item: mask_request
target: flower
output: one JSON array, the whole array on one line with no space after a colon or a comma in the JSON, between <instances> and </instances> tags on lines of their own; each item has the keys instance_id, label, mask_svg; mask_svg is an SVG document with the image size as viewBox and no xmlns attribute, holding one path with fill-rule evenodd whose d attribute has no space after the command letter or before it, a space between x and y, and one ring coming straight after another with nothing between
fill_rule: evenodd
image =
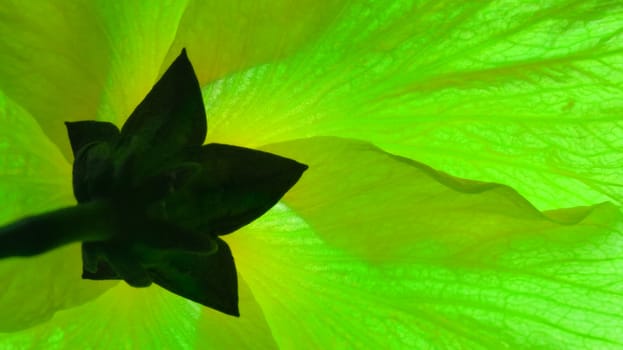
<instances>
[{"instance_id":1,"label":"flower","mask_svg":"<svg viewBox=\"0 0 623 350\"><path fill-rule=\"evenodd\" d=\"M623 5L616 2L579 2L556 0L540 5L508 0L471 2L345 2L321 1L120 3L56 2L0 5L0 174L1 222L71 204L70 150L62 121L93 119L121 124L181 49L186 47L202 84L211 141L259 148L311 165L308 171L282 202L264 217L227 238L239 269L241 319L229 318L157 288L133 289L122 283L80 281L79 246L74 245L36 258L1 260L0 347L7 348L447 348L620 348L623 287L620 281L623 223L620 207L623 93L622 46Z\"/></svg>"}]
</instances>

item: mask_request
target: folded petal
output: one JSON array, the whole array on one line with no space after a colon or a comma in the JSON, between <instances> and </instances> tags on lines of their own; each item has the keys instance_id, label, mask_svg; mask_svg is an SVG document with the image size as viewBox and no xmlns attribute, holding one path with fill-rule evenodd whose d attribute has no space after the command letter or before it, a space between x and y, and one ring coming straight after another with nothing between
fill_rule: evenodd
<instances>
[{"instance_id":1,"label":"folded petal","mask_svg":"<svg viewBox=\"0 0 623 350\"><path fill-rule=\"evenodd\" d=\"M433 169L424 164L387 153L368 143L332 137L317 137L263 146L267 151L308 163L311 169L284 198L287 204L314 227L316 233L329 242L358 253L367 259L378 260L399 256L412 257L413 249L419 249L419 256L430 254L436 258L447 257L459 258L456 254L465 254L468 247L476 255L483 254L478 247L487 248L489 253L506 248L507 239L521 239L537 227L539 231L556 230L559 226L578 224L592 212L592 207L540 212L511 188L499 184L470 181L453 177ZM415 233L420 244L416 248L410 245ZM433 245L422 244L425 240Z\"/></svg>"},{"instance_id":2,"label":"folded petal","mask_svg":"<svg viewBox=\"0 0 623 350\"><path fill-rule=\"evenodd\" d=\"M623 160L623 88L623 28L623 4L619 2L583 2L561 0L533 3L511 0L496 0L472 2L441 2L431 0L415 2L350 4L315 43L282 61L255 67L207 86L203 92L212 129L208 138L214 142L243 144L250 147L300 137L330 135L368 140L391 152L419 160L458 176L508 184L530 199L538 208L584 205L609 200L619 203L623 195L623 184L618 170Z\"/></svg>"},{"instance_id":3,"label":"folded petal","mask_svg":"<svg viewBox=\"0 0 623 350\"><path fill-rule=\"evenodd\" d=\"M580 344L588 348L615 348L623 345L619 326L623 320L623 286L620 282L623 217L616 207L606 204L541 213L515 192L505 186L475 182L454 178L412 161L391 155L365 143L329 138L314 138L270 146L266 148L308 163L310 167L299 183L284 198L284 202L255 222L228 238L239 271L248 283L263 310L279 346L283 348L432 348L572 348Z\"/></svg>"},{"instance_id":4,"label":"folded petal","mask_svg":"<svg viewBox=\"0 0 623 350\"><path fill-rule=\"evenodd\" d=\"M24 216L36 214L75 203L71 193L71 168L57 149L44 135L41 129L30 115L5 96L0 93L0 204L0 225L5 225ZM78 245L73 245L38 256L24 259L16 258L0 260L0 278L2 285L0 296L0 332L25 328L50 318L57 310L75 306L96 297L111 285L107 283L97 285L82 281L80 277L80 253Z\"/></svg>"},{"instance_id":5,"label":"folded petal","mask_svg":"<svg viewBox=\"0 0 623 350\"><path fill-rule=\"evenodd\" d=\"M51 321L23 331L10 333L0 333L0 348L32 350L52 348L62 350L90 348L99 349L241 349L249 348L258 349L275 349L274 342L261 311L257 305L247 286L242 282L240 289L240 306L242 314L239 318L224 315L166 291L160 287L154 286L147 288L132 288L121 282L97 299L81 306L59 312Z\"/></svg>"}]
</instances>

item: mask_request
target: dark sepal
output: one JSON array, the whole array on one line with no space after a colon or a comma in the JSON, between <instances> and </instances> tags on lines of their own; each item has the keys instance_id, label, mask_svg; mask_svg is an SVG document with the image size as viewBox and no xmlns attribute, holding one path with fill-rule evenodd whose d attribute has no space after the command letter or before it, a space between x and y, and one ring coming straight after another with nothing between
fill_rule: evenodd
<instances>
[{"instance_id":1,"label":"dark sepal","mask_svg":"<svg viewBox=\"0 0 623 350\"><path fill-rule=\"evenodd\" d=\"M98 242L85 242L81 244L83 267L82 279L101 280L122 280L123 278L113 270L111 266L102 257L103 251L102 243Z\"/></svg>"},{"instance_id":2,"label":"dark sepal","mask_svg":"<svg viewBox=\"0 0 623 350\"><path fill-rule=\"evenodd\" d=\"M290 159L264 152L240 147L220 144L209 144L202 147L199 154L194 159L202 165L202 173L196 176L183 188L165 199L167 219L179 226L199 232L215 235L221 235L230 233L248 224L262 215L278 202L281 197L298 181L307 166Z\"/></svg>"},{"instance_id":3,"label":"dark sepal","mask_svg":"<svg viewBox=\"0 0 623 350\"><path fill-rule=\"evenodd\" d=\"M106 142L110 144L114 143L118 137L120 132L114 124L107 122L88 120L87 121L69 122L65 122L70 142L74 157L76 157L79 150L88 144L94 142Z\"/></svg>"},{"instance_id":4,"label":"dark sepal","mask_svg":"<svg viewBox=\"0 0 623 350\"><path fill-rule=\"evenodd\" d=\"M110 240L112 241L84 243L82 248L83 258L83 279L102 280L121 279L126 281L130 286L137 287L146 287L151 285L152 281L147 271L133 250L130 245L124 244L118 241Z\"/></svg>"},{"instance_id":5,"label":"dark sepal","mask_svg":"<svg viewBox=\"0 0 623 350\"><path fill-rule=\"evenodd\" d=\"M90 121L65 122L74 157L72 180L73 185L74 195L79 203L83 203L93 198L91 191L95 188L95 192L101 193L112 185L113 180L112 177L113 165L110 158L112 148L119 136L119 129L113 124L108 122ZM105 187L101 190L96 187Z\"/></svg>"},{"instance_id":6,"label":"dark sepal","mask_svg":"<svg viewBox=\"0 0 623 350\"><path fill-rule=\"evenodd\" d=\"M140 256L140 260L145 264L150 264L165 260L169 254L178 253L187 253L203 255L210 255L216 253L218 249L217 238L210 235L200 234L195 232L175 225L168 221L146 220L139 224L136 228L131 230L132 243L133 251Z\"/></svg>"},{"instance_id":7,"label":"dark sepal","mask_svg":"<svg viewBox=\"0 0 623 350\"><path fill-rule=\"evenodd\" d=\"M200 87L192 66L184 49L135 110L122 127L119 148L120 167L125 167L123 160L131 156L135 158L130 173L137 181L141 181L141 176L153 174L154 169L158 169L163 162L173 158L185 149L202 146L207 132L207 122Z\"/></svg>"},{"instance_id":8,"label":"dark sepal","mask_svg":"<svg viewBox=\"0 0 623 350\"><path fill-rule=\"evenodd\" d=\"M233 257L228 246L224 241L217 239L218 249L216 253L211 255L206 255L187 253L172 254L162 263L157 266L148 269L151 277L155 283L172 292L183 297L230 315L239 316L238 301L237 275Z\"/></svg>"},{"instance_id":9,"label":"dark sepal","mask_svg":"<svg viewBox=\"0 0 623 350\"><path fill-rule=\"evenodd\" d=\"M78 152L72 168L72 180L74 195L79 203L84 203L97 197L106 196L111 188L114 186L114 165L111 158L111 147L109 143L101 141L96 141L88 144L81 148Z\"/></svg>"},{"instance_id":10,"label":"dark sepal","mask_svg":"<svg viewBox=\"0 0 623 350\"><path fill-rule=\"evenodd\" d=\"M134 265L147 266L159 266L167 263L169 257L179 254L212 255L218 251L218 243L215 237L208 235L195 233L173 225L165 221L143 220L134 223L131 217L124 220L126 232L122 233L118 239L96 242L86 242L82 243L83 278L100 280L117 279L130 279L129 283L135 280L132 276L143 276L137 272L141 270Z\"/></svg>"},{"instance_id":11,"label":"dark sepal","mask_svg":"<svg viewBox=\"0 0 623 350\"><path fill-rule=\"evenodd\" d=\"M134 196L141 199L145 203L153 202L161 200L166 196L179 190L183 187L194 177L200 174L202 169L200 164L195 162L182 162L171 166L164 167L155 175L146 177L140 184L133 189Z\"/></svg>"}]
</instances>

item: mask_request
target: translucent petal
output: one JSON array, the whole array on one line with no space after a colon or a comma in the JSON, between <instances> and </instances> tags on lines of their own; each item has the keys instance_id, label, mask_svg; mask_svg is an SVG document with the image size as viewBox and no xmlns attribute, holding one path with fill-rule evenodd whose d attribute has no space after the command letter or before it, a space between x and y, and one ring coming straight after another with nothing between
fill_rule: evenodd
<instances>
[{"instance_id":1,"label":"translucent petal","mask_svg":"<svg viewBox=\"0 0 623 350\"><path fill-rule=\"evenodd\" d=\"M178 29L180 19L187 5L187 0L171 0L159 1L157 5L150 1L134 1L112 2L104 0L99 0L93 3L99 16L106 34L110 55L110 62L106 72L106 80L102 98L98 111L97 119L111 121L120 126L124 123L134 109L143 99L151 89L160 76L180 53L181 49L167 61L163 63L165 57Z\"/></svg>"},{"instance_id":2,"label":"translucent petal","mask_svg":"<svg viewBox=\"0 0 623 350\"><path fill-rule=\"evenodd\" d=\"M258 349L271 349L273 342L262 315L253 298L248 291L248 287L243 283L241 287L241 318L219 315L214 311L182 298L156 286L145 288L132 288L123 283L119 283L96 300L81 306L57 313L53 320L24 331L7 334L0 333L0 349L59 349L225 349L230 348L243 349L245 345L252 344Z\"/></svg>"},{"instance_id":3,"label":"translucent petal","mask_svg":"<svg viewBox=\"0 0 623 350\"><path fill-rule=\"evenodd\" d=\"M70 3L60 0L51 0L34 3L3 0L0 6L0 88L31 113L41 123L45 131L70 159L69 147L60 121L94 119L113 122L121 125L183 48L187 47L201 82L211 81L237 70L284 57L318 38L340 11L343 1L337 0L310 1L239 1L213 2L166 0L155 5L149 1L116 2L79 0Z\"/></svg>"},{"instance_id":4,"label":"translucent petal","mask_svg":"<svg viewBox=\"0 0 623 350\"><path fill-rule=\"evenodd\" d=\"M361 142L315 138L268 147L311 165L299 184L284 197L285 202L251 225L228 237L241 275L245 278L263 310L278 345L283 348L469 348L575 348L617 348L623 345L619 326L623 320L623 286L620 282L623 218L618 209L610 204L540 213L514 191L500 185L488 185L452 178L410 161L390 155Z\"/></svg>"},{"instance_id":5,"label":"translucent petal","mask_svg":"<svg viewBox=\"0 0 623 350\"><path fill-rule=\"evenodd\" d=\"M368 143L331 137L316 137L264 146L263 150L307 163L311 169L286 195L285 200L288 205L313 226L317 234L340 247L354 251L368 259L381 260L398 257L412 258L414 247L410 245L415 231L419 241L418 256L453 257L469 248L472 254L482 254L480 247L490 250L506 249L507 240L496 238L503 234L506 238L519 237L534 229L549 231L561 225L571 225L581 222L592 212L593 206L555 211L540 212L512 189L503 185L465 180L439 172L421 163L387 153ZM353 238L353 227L359 233ZM422 244L425 240L432 245Z\"/></svg>"},{"instance_id":6,"label":"translucent petal","mask_svg":"<svg viewBox=\"0 0 623 350\"><path fill-rule=\"evenodd\" d=\"M185 46L196 70L200 83L207 83L236 71L256 65L281 59L312 43L320 37L327 27L339 14L346 1L340 0L266 0L246 1L242 0L214 1L191 0L180 22L176 37L171 47L166 61L172 61Z\"/></svg>"},{"instance_id":7,"label":"translucent petal","mask_svg":"<svg viewBox=\"0 0 623 350\"><path fill-rule=\"evenodd\" d=\"M181 15L186 5L186 1L164 1L155 6L150 2L71 1L60 0L29 2L2 0L0 8L0 89L29 112L42 126L44 131L63 151L67 158L72 159L63 121L97 119L115 122L119 125L142 99L153 85L158 77L163 60L173 39Z\"/></svg>"},{"instance_id":8,"label":"translucent petal","mask_svg":"<svg viewBox=\"0 0 623 350\"><path fill-rule=\"evenodd\" d=\"M623 65L623 3L616 1L586 2L557 0L535 3L516 0L495 0L471 2L434 1L394 2L373 1L353 3L344 8L319 39L281 61L254 67L207 86L203 91L211 129L207 140L253 146L300 137L330 135L368 140L391 152L415 159L458 176L508 184L530 199L539 208L584 205L610 200L620 203L623 191L619 169L623 159Z\"/></svg>"},{"instance_id":9,"label":"translucent petal","mask_svg":"<svg viewBox=\"0 0 623 350\"><path fill-rule=\"evenodd\" d=\"M63 143L70 149L62 121L94 118L104 85L109 59L105 34L98 25L99 19L92 6L88 1L68 2L60 0L56 1L25 2L19 1L3 0L0 5L0 72L0 89L30 113L42 126L45 134L53 136L53 141L59 144Z\"/></svg>"},{"instance_id":10,"label":"translucent petal","mask_svg":"<svg viewBox=\"0 0 623 350\"><path fill-rule=\"evenodd\" d=\"M6 97L0 91L0 204L0 225L6 224L23 216L36 214L75 203L71 190L71 168L57 149L43 134L41 129L30 115ZM94 298L111 285L106 283L97 285L81 281L80 254L78 245L72 245L37 257L25 259L13 258L0 260L0 279L2 283L0 298L0 332L24 328L47 319L57 310L73 306Z\"/></svg>"},{"instance_id":11,"label":"translucent petal","mask_svg":"<svg viewBox=\"0 0 623 350\"><path fill-rule=\"evenodd\" d=\"M239 304L241 315L238 319L208 308L203 308L201 316L197 327L197 333L203 335L197 343L197 349L256 349L260 350L269 349L278 349L270 329L266 321L263 311L257 303L256 299L249 289L248 285L244 279L239 275L238 281L239 285Z\"/></svg>"}]
</instances>

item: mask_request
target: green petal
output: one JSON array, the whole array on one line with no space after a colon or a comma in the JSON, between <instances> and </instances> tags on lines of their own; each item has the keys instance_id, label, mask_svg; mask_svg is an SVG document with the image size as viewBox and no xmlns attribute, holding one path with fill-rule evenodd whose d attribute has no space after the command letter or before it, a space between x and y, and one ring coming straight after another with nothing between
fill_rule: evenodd
<instances>
[{"instance_id":1,"label":"green petal","mask_svg":"<svg viewBox=\"0 0 623 350\"><path fill-rule=\"evenodd\" d=\"M42 126L45 133L52 136L55 143L62 144L69 150L69 145L62 121L94 118L96 114L98 102L104 87L105 76L109 59L105 35L98 25L99 19L92 6L86 4L70 3L61 0L33 3L2 1L0 5L0 53L0 88L10 97L29 112Z\"/></svg>"},{"instance_id":2,"label":"green petal","mask_svg":"<svg viewBox=\"0 0 623 350\"><path fill-rule=\"evenodd\" d=\"M340 0L309 0L211 1L191 0L181 19L175 39L169 51L167 61L172 61L183 48L187 48L190 58L194 65L200 82L205 83L215 80L233 72L255 65L273 61L285 57L317 40L326 29L327 25L338 16L346 1Z\"/></svg>"},{"instance_id":3,"label":"green petal","mask_svg":"<svg viewBox=\"0 0 623 350\"><path fill-rule=\"evenodd\" d=\"M31 113L54 143L60 146L67 158L71 158L69 143L62 122L89 119L112 121L120 126L157 80L163 60L174 37L179 19L186 5L186 1L164 1L155 6L150 1L138 2L80 1L70 3L60 0L29 2L15 2L4 0L0 3L0 76L0 89Z\"/></svg>"},{"instance_id":4,"label":"green petal","mask_svg":"<svg viewBox=\"0 0 623 350\"><path fill-rule=\"evenodd\" d=\"M254 344L253 349L271 349L275 347L261 312L245 284L241 284L240 293L242 318L226 316L168 292L156 286L137 289L120 283L97 299L84 305L57 313L52 321L24 331L4 334L0 333L0 348L5 349L35 350L42 349L66 350L81 349L244 349L250 344ZM229 338L225 335L239 336Z\"/></svg>"},{"instance_id":5,"label":"green petal","mask_svg":"<svg viewBox=\"0 0 623 350\"><path fill-rule=\"evenodd\" d=\"M35 4L2 0L0 4L0 88L31 113L44 128L45 132L63 151L67 158L71 158L68 144L59 121L96 119L121 125L183 48L188 48L191 60L196 64L200 81L204 83L249 66L282 58L317 39L340 12L344 1L338 0L243 1L209 2L182 0L160 0L156 6L152 1L112 2L104 0L68 2L60 0L39 1Z\"/></svg>"},{"instance_id":6,"label":"green petal","mask_svg":"<svg viewBox=\"0 0 623 350\"><path fill-rule=\"evenodd\" d=\"M240 317L232 317L208 308L203 308L200 320L197 326L197 332L204 335L198 343L197 349L256 349L260 350L269 349L278 349L270 329L265 318L264 313L258 304L247 283L239 274L238 276L238 285Z\"/></svg>"},{"instance_id":7,"label":"green petal","mask_svg":"<svg viewBox=\"0 0 623 350\"><path fill-rule=\"evenodd\" d=\"M106 82L101 103L98 110L97 119L111 121L120 126L152 88L158 79L180 53L180 49L163 64L165 57L178 29L179 22L184 11L187 6L187 0L171 0L159 1L157 6L151 1L112 2L104 0L92 2L104 30L108 39L107 44L109 48L110 63L106 71Z\"/></svg>"},{"instance_id":8,"label":"green petal","mask_svg":"<svg viewBox=\"0 0 623 350\"><path fill-rule=\"evenodd\" d=\"M534 229L551 230L566 224L572 225L581 222L594 208L588 207L546 212L540 212L512 189L503 185L464 180L437 171L421 163L387 153L368 143L331 137L317 137L265 146L263 150L308 163L311 170L284 197L285 202L316 229L316 233L329 242L374 260L400 256L410 257L414 249L409 243L413 238L413 232L417 232L418 239L445 244L432 251L430 246L420 245L418 249L422 255L429 253L436 257L451 256L469 247L473 247L473 254L480 254L476 247L483 241L489 242L486 249L492 249L494 244L501 244L500 249L505 249L506 241L495 238L503 234L512 237ZM357 235L353 236L355 226Z\"/></svg>"},{"instance_id":9,"label":"green petal","mask_svg":"<svg viewBox=\"0 0 623 350\"><path fill-rule=\"evenodd\" d=\"M256 67L206 86L204 96L211 130L207 138L213 142L235 143L251 147L301 137L328 135L368 140L391 152L415 159L458 176L508 184L527 197L540 208L583 205L609 200L621 203L623 188L619 169L622 162L623 136L623 71L620 64L623 60L623 2L585 2L557 0L536 3L507 0L467 2L440 2L432 1L386 2L353 3L329 26L321 38L283 61Z\"/></svg>"},{"instance_id":10,"label":"green petal","mask_svg":"<svg viewBox=\"0 0 623 350\"><path fill-rule=\"evenodd\" d=\"M617 208L609 204L541 213L508 187L456 179L409 160L390 155L365 143L329 138L315 138L270 146L266 148L310 164L309 169L298 184L283 199L287 205L278 205L265 216L228 238L240 273L246 280L261 306L279 346L285 348L432 348L573 348L580 344L587 348L615 348L623 345L619 326L623 321L623 287L620 282L623 217Z\"/></svg>"},{"instance_id":11,"label":"green petal","mask_svg":"<svg viewBox=\"0 0 623 350\"><path fill-rule=\"evenodd\" d=\"M41 129L27 112L0 93L0 204L0 225L4 225L21 217L40 213L75 203L71 193L71 168L57 149L43 134ZM77 305L94 298L111 285L107 284L94 285L80 280L80 254L78 245L72 245L40 256L24 259L13 258L0 260L0 278L2 285L0 296L0 331L5 331L21 329L50 318L58 310Z\"/></svg>"},{"instance_id":12,"label":"green petal","mask_svg":"<svg viewBox=\"0 0 623 350\"><path fill-rule=\"evenodd\" d=\"M13 332L34 326L52 317L57 311L74 307L90 301L96 298L107 289L117 282L105 282L95 283L81 279L81 259L80 246L76 244L58 249L36 257L24 259L7 259L0 262L0 276L3 286L0 296L0 348L2 348L3 332Z\"/></svg>"}]
</instances>

